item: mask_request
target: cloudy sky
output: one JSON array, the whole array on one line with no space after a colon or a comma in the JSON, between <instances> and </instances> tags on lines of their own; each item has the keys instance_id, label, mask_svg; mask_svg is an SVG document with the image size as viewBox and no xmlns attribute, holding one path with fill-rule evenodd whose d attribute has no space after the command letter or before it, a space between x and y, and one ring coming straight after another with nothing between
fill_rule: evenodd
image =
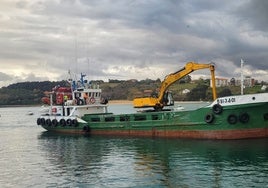
<instances>
[{"instance_id":1,"label":"cloudy sky","mask_svg":"<svg viewBox=\"0 0 268 188\"><path fill-rule=\"evenodd\" d=\"M69 69L74 73L86 73L90 79L100 79L104 80L113 79L125 80L130 79L163 79L166 74L179 70L186 62L191 61L202 63L214 62L216 66L216 75L220 77L233 78L240 78L240 58L245 61L244 74L260 80L268 81L268 0L262 0L172 0L27 0L0 0L0 87L13 83L25 81L61 80L67 79ZM194 77L207 75L208 71L200 71L193 73Z\"/></svg>"}]
</instances>

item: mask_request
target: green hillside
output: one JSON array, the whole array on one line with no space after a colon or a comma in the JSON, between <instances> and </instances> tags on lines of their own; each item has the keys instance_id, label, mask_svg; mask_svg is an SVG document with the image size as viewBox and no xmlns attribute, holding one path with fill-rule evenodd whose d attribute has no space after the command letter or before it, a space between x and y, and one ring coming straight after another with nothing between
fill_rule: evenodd
<instances>
[{"instance_id":1,"label":"green hillside","mask_svg":"<svg viewBox=\"0 0 268 188\"><path fill-rule=\"evenodd\" d=\"M44 95L44 91L51 91L52 88L56 86L67 86L70 84L65 81L53 82L47 81L42 82L24 82L12 84L6 87L0 88L0 105L41 105L41 99ZM147 80L136 81L138 80L109 80L109 82L105 82L101 80L93 81L98 83L102 89L103 93L103 97L107 98L110 100L133 100L133 98L138 97L144 96L144 91L156 91L157 88L159 88L161 83L159 79L155 80L145 79ZM189 81L182 80L178 81L172 85L169 89L173 94L174 99L178 101L198 101L200 100L207 101L212 99L212 94L211 89L209 86L209 80L200 79L195 81L187 80ZM218 96L236 95L240 94L240 86L230 86L224 87L217 88L217 92ZM268 92L268 89L261 91L262 84L251 87L245 88L244 93L253 93ZM189 93L183 94L183 92L185 89L189 90Z\"/></svg>"}]
</instances>

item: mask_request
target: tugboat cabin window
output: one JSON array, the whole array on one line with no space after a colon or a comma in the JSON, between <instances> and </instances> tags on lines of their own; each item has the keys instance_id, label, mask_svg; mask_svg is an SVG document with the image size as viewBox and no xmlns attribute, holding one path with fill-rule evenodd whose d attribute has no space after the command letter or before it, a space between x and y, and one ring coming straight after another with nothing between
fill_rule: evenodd
<instances>
[{"instance_id":1,"label":"tugboat cabin window","mask_svg":"<svg viewBox=\"0 0 268 188\"><path fill-rule=\"evenodd\" d=\"M75 93L75 98L80 98L81 97L81 93Z\"/></svg>"}]
</instances>

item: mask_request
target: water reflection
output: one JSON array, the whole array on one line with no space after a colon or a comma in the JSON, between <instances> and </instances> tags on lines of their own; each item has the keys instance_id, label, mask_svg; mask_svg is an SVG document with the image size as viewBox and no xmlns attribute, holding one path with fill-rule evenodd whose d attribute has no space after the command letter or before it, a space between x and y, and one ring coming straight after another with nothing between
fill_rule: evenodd
<instances>
[{"instance_id":1,"label":"water reflection","mask_svg":"<svg viewBox=\"0 0 268 188\"><path fill-rule=\"evenodd\" d=\"M89 136L75 136L43 132L39 137L39 145L43 151L44 157L47 162L47 171L54 179L47 185L77 186L112 187L197 187L205 186L207 187L246 186L254 186L265 187L268 183L267 177L268 171L268 152L267 147L268 139L246 140L223 141L189 140L162 139L140 138L113 137Z\"/></svg>"}]
</instances>

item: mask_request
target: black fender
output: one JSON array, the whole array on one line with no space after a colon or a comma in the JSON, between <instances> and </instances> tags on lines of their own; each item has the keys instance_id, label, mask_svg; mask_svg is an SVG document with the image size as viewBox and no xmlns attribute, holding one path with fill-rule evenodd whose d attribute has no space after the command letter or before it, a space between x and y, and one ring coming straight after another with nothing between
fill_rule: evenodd
<instances>
[{"instance_id":1,"label":"black fender","mask_svg":"<svg viewBox=\"0 0 268 188\"><path fill-rule=\"evenodd\" d=\"M77 119L73 119L71 123L73 125L71 126L77 127L78 126L78 122Z\"/></svg>"},{"instance_id":2,"label":"black fender","mask_svg":"<svg viewBox=\"0 0 268 188\"><path fill-rule=\"evenodd\" d=\"M58 124L58 123L57 119L53 119L52 122L52 124L55 128Z\"/></svg>"},{"instance_id":3,"label":"black fender","mask_svg":"<svg viewBox=\"0 0 268 188\"><path fill-rule=\"evenodd\" d=\"M215 104L214 106L213 104L212 111L216 114L221 114L223 110L223 107L219 104Z\"/></svg>"},{"instance_id":4,"label":"black fender","mask_svg":"<svg viewBox=\"0 0 268 188\"><path fill-rule=\"evenodd\" d=\"M46 119L45 122L46 127L47 126L51 126L51 122L52 123L50 119Z\"/></svg>"},{"instance_id":5,"label":"black fender","mask_svg":"<svg viewBox=\"0 0 268 188\"><path fill-rule=\"evenodd\" d=\"M66 122L67 127L68 126L72 126L72 120L71 119L67 119Z\"/></svg>"},{"instance_id":6,"label":"black fender","mask_svg":"<svg viewBox=\"0 0 268 188\"><path fill-rule=\"evenodd\" d=\"M37 125L41 125L41 118L38 118L37 121Z\"/></svg>"},{"instance_id":7,"label":"black fender","mask_svg":"<svg viewBox=\"0 0 268 188\"><path fill-rule=\"evenodd\" d=\"M90 132L90 127L88 125L84 125L82 130L84 131L82 132Z\"/></svg>"},{"instance_id":8,"label":"black fender","mask_svg":"<svg viewBox=\"0 0 268 188\"><path fill-rule=\"evenodd\" d=\"M246 113L241 113L239 116L239 121L243 123L247 123L250 119L250 118L249 114L245 112Z\"/></svg>"},{"instance_id":9,"label":"black fender","mask_svg":"<svg viewBox=\"0 0 268 188\"><path fill-rule=\"evenodd\" d=\"M236 124L238 120L237 116L234 114L230 114L227 118L228 123L231 124Z\"/></svg>"},{"instance_id":10,"label":"black fender","mask_svg":"<svg viewBox=\"0 0 268 188\"><path fill-rule=\"evenodd\" d=\"M61 119L59 123L60 123L60 125L64 127L66 124L66 123L65 119Z\"/></svg>"},{"instance_id":11,"label":"black fender","mask_svg":"<svg viewBox=\"0 0 268 188\"><path fill-rule=\"evenodd\" d=\"M212 113L209 113L205 115L204 119L206 123L212 123L215 117L214 116Z\"/></svg>"}]
</instances>

